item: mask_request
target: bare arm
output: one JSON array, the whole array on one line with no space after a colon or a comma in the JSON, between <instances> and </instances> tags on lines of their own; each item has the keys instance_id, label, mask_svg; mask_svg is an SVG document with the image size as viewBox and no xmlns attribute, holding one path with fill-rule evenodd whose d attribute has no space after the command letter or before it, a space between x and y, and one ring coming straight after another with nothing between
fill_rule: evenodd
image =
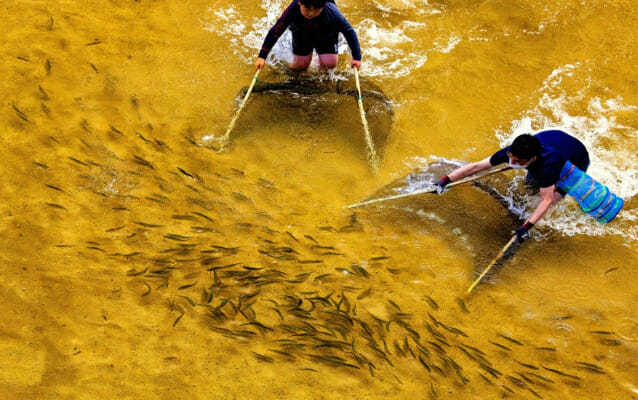
<instances>
[{"instance_id":1,"label":"bare arm","mask_svg":"<svg viewBox=\"0 0 638 400\"><path fill-rule=\"evenodd\" d=\"M553 186L542 188L540 189L540 193L541 201L527 221L535 225L544 215L555 202L561 198L561 196L555 197L555 185L551 185Z\"/></svg>"},{"instance_id":2,"label":"bare arm","mask_svg":"<svg viewBox=\"0 0 638 400\"><path fill-rule=\"evenodd\" d=\"M486 159L476 162L465 165L455 170L448 175L451 181L455 181L474 174L481 171L485 170L491 167L490 158L486 158Z\"/></svg>"}]
</instances>

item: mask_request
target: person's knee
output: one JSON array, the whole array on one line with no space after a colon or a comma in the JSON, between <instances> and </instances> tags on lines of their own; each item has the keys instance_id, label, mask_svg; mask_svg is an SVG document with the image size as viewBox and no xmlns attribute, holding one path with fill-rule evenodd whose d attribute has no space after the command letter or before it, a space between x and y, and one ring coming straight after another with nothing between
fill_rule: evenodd
<instances>
[{"instance_id":1,"label":"person's knee","mask_svg":"<svg viewBox=\"0 0 638 400\"><path fill-rule=\"evenodd\" d=\"M320 66L325 69L332 69L336 67L337 65L338 60L338 56L335 54L323 54L319 55Z\"/></svg>"},{"instance_id":2,"label":"person's knee","mask_svg":"<svg viewBox=\"0 0 638 400\"><path fill-rule=\"evenodd\" d=\"M294 54L292 63L290 64L290 68L294 70L303 70L307 69L310 65L312 59L312 55L306 56L301 56L295 55Z\"/></svg>"}]
</instances>

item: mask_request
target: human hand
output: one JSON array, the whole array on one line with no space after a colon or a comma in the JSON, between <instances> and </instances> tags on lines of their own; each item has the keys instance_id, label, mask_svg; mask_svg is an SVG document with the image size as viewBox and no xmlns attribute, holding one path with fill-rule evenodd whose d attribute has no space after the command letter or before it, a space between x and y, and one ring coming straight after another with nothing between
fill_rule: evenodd
<instances>
[{"instance_id":1,"label":"human hand","mask_svg":"<svg viewBox=\"0 0 638 400\"><path fill-rule=\"evenodd\" d=\"M361 66L361 61L357 60L352 60L351 64L351 68L357 68L355 69L360 70Z\"/></svg>"},{"instance_id":2,"label":"human hand","mask_svg":"<svg viewBox=\"0 0 638 400\"><path fill-rule=\"evenodd\" d=\"M516 229L515 233L519 242L521 243L525 240L530 237L529 230L535 225L530 222L526 222L518 228Z\"/></svg>"},{"instance_id":3,"label":"human hand","mask_svg":"<svg viewBox=\"0 0 638 400\"><path fill-rule=\"evenodd\" d=\"M265 59L260 57L256 59L255 66L257 70L261 70L264 68L265 64Z\"/></svg>"}]
</instances>

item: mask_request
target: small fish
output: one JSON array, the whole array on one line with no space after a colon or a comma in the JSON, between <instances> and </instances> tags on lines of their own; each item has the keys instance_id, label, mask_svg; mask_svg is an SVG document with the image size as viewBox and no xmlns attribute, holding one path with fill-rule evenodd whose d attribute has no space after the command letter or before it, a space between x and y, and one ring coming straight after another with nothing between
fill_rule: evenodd
<instances>
[{"instance_id":1,"label":"small fish","mask_svg":"<svg viewBox=\"0 0 638 400\"><path fill-rule=\"evenodd\" d=\"M321 263L324 261L322 260L296 260L297 263L304 264L310 264Z\"/></svg>"},{"instance_id":2,"label":"small fish","mask_svg":"<svg viewBox=\"0 0 638 400\"><path fill-rule=\"evenodd\" d=\"M481 362L480 367L492 375L493 377L497 379L502 375L503 375L502 372L499 371L494 368L482 363Z\"/></svg>"},{"instance_id":3,"label":"small fish","mask_svg":"<svg viewBox=\"0 0 638 400\"><path fill-rule=\"evenodd\" d=\"M181 290L189 288L194 286L199 282L197 281L194 282L190 284L183 285L179 287L178 286L178 290Z\"/></svg>"},{"instance_id":4,"label":"small fish","mask_svg":"<svg viewBox=\"0 0 638 400\"><path fill-rule=\"evenodd\" d=\"M196 147L200 147L200 145L193 139L186 136L183 136L189 143ZM136 104L136 103L137 102L133 103Z\"/></svg>"},{"instance_id":5,"label":"small fish","mask_svg":"<svg viewBox=\"0 0 638 400\"><path fill-rule=\"evenodd\" d=\"M573 379L580 381L583 379L577 376L566 373L556 369L551 368L541 365L543 369L557 374L561 376Z\"/></svg>"},{"instance_id":6,"label":"small fish","mask_svg":"<svg viewBox=\"0 0 638 400\"><path fill-rule=\"evenodd\" d=\"M184 313L183 313L179 315L175 320L172 325L174 328L183 316L184 314Z\"/></svg>"},{"instance_id":7,"label":"small fish","mask_svg":"<svg viewBox=\"0 0 638 400\"><path fill-rule=\"evenodd\" d=\"M47 74L50 74L52 67L50 59L46 59L45 64L45 68L47 72Z\"/></svg>"},{"instance_id":8,"label":"small fish","mask_svg":"<svg viewBox=\"0 0 638 400\"><path fill-rule=\"evenodd\" d=\"M432 382L430 382L430 395L435 399L439 398L438 397L438 394Z\"/></svg>"},{"instance_id":9,"label":"small fish","mask_svg":"<svg viewBox=\"0 0 638 400\"><path fill-rule=\"evenodd\" d=\"M11 104L17 116L23 120L28 122L29 120L26 114L23 112L12 102Z\"/></svg>"},{"instance_id":10,"label":"small fish","mask_svg":"<svg viewBox=\"0 0 638 400\"><path fill-rule=\"evenodd\" d=\"M271 363L274 362L274 359L268 356L263 355L255 352L253 350L253 354L259 361Z\"/></svg>"},{"instance_id":11,"label":"small fish","mask_svg":"<svg viewBox=\"0 0 638 400\"><path fill-rule=\"evenodd\" d=\"M46 205L51 207L54 208L60 209L67 210L65 207L59 204L53 203L45 202Z\"/></svg>"},{"instance_id":12,"label":"small fish","mask_svg":"<svg viewBox=\"0 0 638 400\"><path fill-rule=\"evenodd\" d=\"M565 316L555 316L551 318L554 320L560 321L567 320L573 318L573 316L571 315L567 315Z\"/></svg>"},{"instance_id":13,"label":"small fish","mask_svg":"<svg viewBox=\"0 0 638 400\"><path fill-rule=\"evenodd\" d=\"M164 235L165 238L176 241L186 241L192 237L190 236L186 236L175 234L169 234L171 233Z\"/></svg>"},{"instance_id":14,"label":"small fish","mask_svg":"<svg viewBox=\"0 0 638 400\"><path fill-rule=\"evenodd\" d=\"M260 185L269 189L273 189L275 188L275 184L272 182L262 177L261 176L258 180L258 181Z\"/></svg>"},{"instance_id":15,"label":"small fish","mask_svg":"<svg viewBox=\"0 0 638 400\"><path fill-rule=\"evenodd\" d=\"M536 373L528 372L527 374L537 378L543 381L550 383L555 383L553 380L542 375Z\"/></svg>"},{"instance_id":16,"label":"small fish","mask_svg":"<svg viewBox=\"0 0 638 400\"><path fill-rule=\"evenodd\" d=\"M295 242L299 242L299 241L293 234L288 231L286 231L286 234L290 236Z\"/></svg>"},{"instance_id":17,"label":"small fish","mask_svg":"<svg viewBox=\"0 0 638 400\"><path fill-rule=\"evenodd\" d=\"M459 329L449 325L443 324L441 324L442 327L447 330L451 333L463 336L465 337L469 337L466 333Z\"/></svg>"},{"instance_id":18,"label":"small fish","mask_svg":"<svg viewBox=\"0 0 638 400\"><path fill-rule=\"evenodd\" d=\"M364 298L369 296L371 292L371 287L370 287L363 292L357 296L357 300L360 300Z\"/></svg>"},{"instance_id":19,"label":"small fish","mask_svg":"<svg viewBox=\"0 0 638 400\"><path fill-rule=\"evenodd\" d=\"M183 169L179 167L176 168L183 174L189 177L194 179L194 176Z\"/></svg>"},{"instance_id":20,"label":"small fish","mask_svg":"<svg viewBox=\"0 0 638 400\"><path fill-rule=\"evenodd\" d=\"M89 43L85 44L85 46L91 46L96 45L101 43L101 40L98 38L95 39L95 40Z\"/></svg>"},{"instance_id":21,"label":"small fish","mask_svg":"<svg viewBox=\"0 0 638 400\"><path fill-rule=\"evenodd\" d=\"M518 375L524 380L528 383L531 384L535 384L536 382L529 378L524 374L519 372L516 372L517 376Z\"/></svg>"},{"instance_id":22,"label":"small fish","mask_svg":"<svg viewBox=\"0 0 638 400\"><path fill-rule=\"evenodd\" d=\"M464 348L460 346L454 346L463 352L466 356L472 360L476 360L476 357L472 355L469 351Z\"/></svg>"},{"instance_id":23,"label":"small fish","mask_svg":"<svg viewBox=\"0 0 638 400\"><path fill-rule=\"evenodd\" d=\"M187 296L179 295L179 297L181 297L187 301L192 307L195 307L196 303L190 298Z\"/></svg>"},{"instance_id":24,"label":"small fish","mask_svg":"<svg viewBox=\"0 0 638 400\"><path fill-rule=\"evenodd\" d=\"M232 192L233 197L237 200L240 201L250 201L249 197L239 192Z\"/></svg>"},{"instance_id":25,"label":"small fish","mask_svg":"<svg viewBox=\"0 0 638 400\"><path fill-rule=\"evenodd\" d=\"M312 236L308 235L305 235L304 233L304 237L308 239L318 245L319 244Z\"/></svg>"},{"instance_id":26,"label":"small fish","mask_svg":"<svg viewBox=\"0 0 638 400\"><path fill-rule=\"evenodd\" d=\"M438 310L439 309L439 305L429 296L427 295L425 296L428 303L434 310Z\"/></svg>"},{"instance_id":27,"label":"small fish","mask_svg":"<svg viewBox=\"0 0 638 400\"><path fill-rule=\"evenodd\" d=\"M122 225L124 226L120 226L115 228L106 229L105 232L115 232L120 230L126 227L126 225Z\"/></svg>"},{"instance_id":28,"label":"small fish","mask_svg":"<svg viewBox=\"0 0 638 400\"><path fill-rule=\"evenodd\" d=\"M493 385L493 382L488 379L487 377L482 374L483 373L478 372L478 373L483 380L487 383L491 385Z\"/></svg>"},{"instance_id":29,"label":"small fish","mask_svg":"<svg viewBox=\"0 0 638 400\"><path fill-rule=\"evenodd\" d=\"M273 328L270 327L258 321L250 321L241 325L248 325L255 326L265 331L273 331Z\"/></svg>"},{"instance_id":30,"label":"small fish","mask_svg":"<svg viewBox=\"0 0 638 400\"><path fill-rule=\"evenodd\" d=\"M609 273L619 269L619 267L613 267L607 270L603 273L602 272L601 276L604 276Z\"/></svg>"},{"instance_id":31,"label":"small fish","mask_svg":"<svg viewBox=\"0 0 638 400\"><path fill-rule=\"evenodd\" d=\"M388 256L376 256L378 257L373 257L369 260L374 261L379 261L386 260L392 257Z\"/></svg>"},{"instance_id":32,"label":"small fish","mask_svg":"<svg viewBox=\"0 0 638 400\"><path fill-rule=\"evenodd\" d=\"M133 156L135 162L141 165L151 169L153 170L155 169L153 165L151 163L144 159L136 155Z\"/></svg>"},{"instance_id":33,"label":"small fish","mask_svg":"<svg viewBox=\"0 0 638 400\"><path fill-rule=\"evenodd\" d=\"M527 390L531 393L536 397L540 399L544 399L543 398L539 393L535 391L531 388L527 387Z\"/></svg>"},{"instance_id":34,"label":"small fish","mask_svg":"<svg viewBox=\"0 0 638 400\"><path fill-rule=\"evenodd\" d=\"M515 392L513 390L506 386L501 384L502 385L498 385L499 387L500 388L505 390L506 391L511 394L515 394Z\"/></svg>"},{"instance_id":35,"label":"small fish","mask_svg":"<svg viewBox=\"0 0 638 400\"><path fill-rule=\"evenodd\" d=\"M97 68L94 64L90 63L89 64L93 70L97 73L99 73L98 69Z\"/></svg>"},{"instance_id":36,"label":"small fish","mask_svg":"<svg viewBox=\"0 0 638 400\"><path fill-rule=\"evenodd\" d=\"M192 212L192 213L205 219L211 222L214 222L214 220L206 215L202 213L198 212L194 211L196 212Z\"/></svg>"},{"instance_id":37,"label":"small fish","mask_svg":"<svg viewBox=\"0 0 638 400\"><path fill-rule=\"evenodd\" d=\"M48 116L50 116L50 110L48 106L47 106L43 103L41 103L41 108L44 113Z\"/></svg>"},{"instance_id":38,"label":"small fish","mask_svg":"<svg viewBox=\"0 0 638 400\"><path fill-rule=\"evenodd\" d=\"M144 270L138 271L135 270L135 267L128 271L127 272L127 276L135 276L142 275L147 272L148 268L148 265Z\"/></svg>"},{"instance_id":39,"label":"small fish","mask_svg":"<svg viewBox=\"0 0 638 400\"><path fill-rule=\"evenodd\" d=\"M48 169L49 167L47 165L34 161L32 161L33 164L41 168Z\"/></svg>"},{"instance_id":40,"label":"small fish","mask_svg":"<svg viewBox=\"0 0 638 400\"><path fill-rule=\"evenodd\" d=\"M395 302L390 299L387 299L388 302L395 308L399 311L401 311L401 309Z\"/></svg>"},{"instance_id":41,"label":"small fish","mask_svg":"<svg viewBox=\"0 0 638 400\"><path fill-rule=\"evenodd\" d=\"M152 290L149 284L145 282L143 282L146 287L147 287L147 291L140 296L144 297L151 293L151 289Z\"/></svg>"},{"instance_id":42,"label":"small fish","mask_svg":"<svg viewBox=\"0 0 638 400\"><path fill-rule=\"evenodd\" d=\"M89 166L88 164L73 157L69 157L67 158L74 162L80 165L85 166Z\"/></svg>"},{"instance_id":43,"label":"small fish","mask_svg":"<svg viewBox=\"0 0 638 400\"><path fill-rule=\"evenodd\" d=\"M122 132L112 125L110 125L110 129L114 132L115 132L122 136L125 135Z\"/></svg>"},{"instance_id":44,"label":"small fish","mask_svg":"<svg viewBox=\"0 0 638 400\"><path fill-rule=\"evenodd\" d=\"M459 297L456 297L456 301L462 311L468 314L470 313L468 308L464 300Z\"/></svg>"},{"instance_id":45,"label":"small fish","mask_svg":"<svg viewBox=\"0 0 638 400\"><path fill-rule=\"evenodd\" d=\"M397 274L401 273L401 270L399 269L391 268L387 268L388 271L393 274Z\"/></svg>"},{"instance_id":46,"label":"small fish","mask_svg":"<svg viewBox=\"0 0 638 400\"><path fill-rule=\"evenodd\" d=\"M536 347L537 350L541 350L546 351L556 352L556 349L551 347Z\"/></svg>"},{"instance_id":47,"label":"small fish","mask_svg":"<svg viewBox=\"0 0 638 400\"><path fill-rule=\"evenodd\" d=\"M430 367L424 359L419 355L418 357L419 361L428 372L431 372L431 368Z\"/></svg>"},{"instance_id":48,"label":"small fish","mask_svg":"<svg viewBox=\"0 0 638 400\"><path fill-rule=\"evenodd\" d=\"M508 351L512 351L511 349L506 346L499 343L488 340L488 342L500 348Z\"/></svg>"},{"instance_id":49,"label":"small fish","mask_svg":"<svg viewBox=\"0 0 638 400\"><path fill-rule=\"evenodd\" d=\"M352 264L351 267L356 274L357 275L367 278L370 276L370 273L364 268L356 264Z\"/></svg>"},{"instance_id":50,"label":"small fish","mask_svg":"<svg viewBox=\"0 0 638 400\"><path fill-rule=\"evenodd\" d=\"M579 363L578 367L584 370L595 373L600 374L605 374L604 370L599 366L595 364L584 362L576 362L578 365Z\"/></svg>"},{"instance_id":51,"label":"small fish","mask_svg":"<svg viewBox=\"0 0 638 400\"><path fill-rule=\"evenodd\" d=\"M524 363L517 361L517 363L527 368L534 370L538 370L539 368L539 367L529 364Z\"/></svg>"},{"instance_id":52,"label":"small fish","mask_svg":"<svg viewBox=\"0 0 638 400\"><path fill-rule=\"evenodd\" d=\"M599 340L601 344L603 344L609 346L618 346L622 344L622 341L617 339L606 339L604 338Z\"/></svg>"},{"instance_id":53,"label":"small fish","mask_svg":"<svg viewBox=\"0 0 638 400\"><path fill-rule=\"evenodd\" d=\"M314 278L313 281L316 281L321 280L330 276L332 276L334 275L330 273L326 273L326 274L319 275Z\"/></svg>"},{"instance_id":54,"label":"small fish","mask_svg":"<svg viewBox=\"0 0 638 400\"><path fill-rule=\"evenodd\" d=\"M518 378L514 377L510 375L506 375L506 378L516 385L516 386L521 387L526 387L527 385L525 382Z\"/></svg>"},{"instance_id":55,"label":"small fish","mask_svg":"<svg viewBox=\"0 0 638 400\"><path fill-rule=\"evenodd\" d=\"M43 100L49 100L49 96L45 90L40 86L42 85L38 85L38 88L40 93Z\"/></svg>"},{"instance_id":56,"label":"small fish","mask_svg":"<svg viewBox=\"0 0 638 400\"><path fill-rule=\"evenodd\" d=\"M90 249L99 251L104 253L106 252L102 249L98 247L94 246L88 246L87 249Z\"/></svg>"},{"instance_id":57,"label":"small fish","mask_svg":"<svg viewBox=\"0 0 638 400\"><path fill-rule=\"evenodd\" d=\"M332 246L312 245L311 248L312 250L316 249L327 250L336 250L336 248Z\"/></svg>"},{"instance_id":58,"label":"small fish","mask_svg":"<svg viewBox=\"0 0 638 400\"><path fill-rule=\"evenodd\" d=\"M46 184L44 185L47 186L47 187L60 192L64 193L64 190L58 187L52 185Z\"/></svg>"},{"instance_id":59,"label":"small fish","mask_svg":"<svg viewBox=\"0 0 638 400\"><path fill-rule=\"evenodd\" d=\"M524 344L517 340L507 336L506 335L498 334L498 336L502 337L502 338L507 340L517 345L522 346Z\"/></svg>"}]
</instances>

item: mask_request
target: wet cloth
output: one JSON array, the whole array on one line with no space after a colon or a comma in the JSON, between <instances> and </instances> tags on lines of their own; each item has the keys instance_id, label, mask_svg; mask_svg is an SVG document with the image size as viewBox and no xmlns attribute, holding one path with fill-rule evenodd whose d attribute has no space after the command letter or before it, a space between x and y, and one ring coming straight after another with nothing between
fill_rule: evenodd
<instances>
[{"instance_id":1,"label":"wet cloth","mask_svg":"<svg viewBox=\"0 0 638 400\"><path fill-rule=\"evenodd\" d=\"M293 53L302 56L311 54L313 49L316 49L318 54L336 54L338 50L337 45L339 32L343 34L351 50L353 59L361 61L361 53L358 38L355 31L338 9L334 2L327 1L320 15L312 19L305 18L302 14L297 0L293 0L280 17L273 27L269 31L263 43L259 54L259 58L266 58L270 51L284 31L289 27L293 36Z\"/></svg>"},{"instance_id":2,"label":"wet cloth","mask_svg":"<svg viewBox=\"0 0 638 400\"><path fill-rule=\"evenodd\" d=\"M602 223L608 223L617 215L622 208L624 203L623 199L611 192L609 188L601 184L567 160L561 172L561 178L557 183L557 190L561 190L572 196L578 203L583 211Z\"/></svg>"},{"instance_id":3,"label":"wet cloth","mask_svg":"<svg viewBox=\"0 0 638 400\"><path fill-rule=\"evenodd\" d=\"M567 161L569 161L583 171L586 171L590 163L589 155L585 147L579 140L560 130L544 130L533 135L538 138L541 144L541 157L527 167L528 175L528 181L532 182L536 181L541 188L548 187L556 184L559 180L561 176L561 171ZM490 159L491 165L496 165L508 162L508 157L507 153L510 149L510 145L493 154Z\"/></svg>"}]
</instances>

